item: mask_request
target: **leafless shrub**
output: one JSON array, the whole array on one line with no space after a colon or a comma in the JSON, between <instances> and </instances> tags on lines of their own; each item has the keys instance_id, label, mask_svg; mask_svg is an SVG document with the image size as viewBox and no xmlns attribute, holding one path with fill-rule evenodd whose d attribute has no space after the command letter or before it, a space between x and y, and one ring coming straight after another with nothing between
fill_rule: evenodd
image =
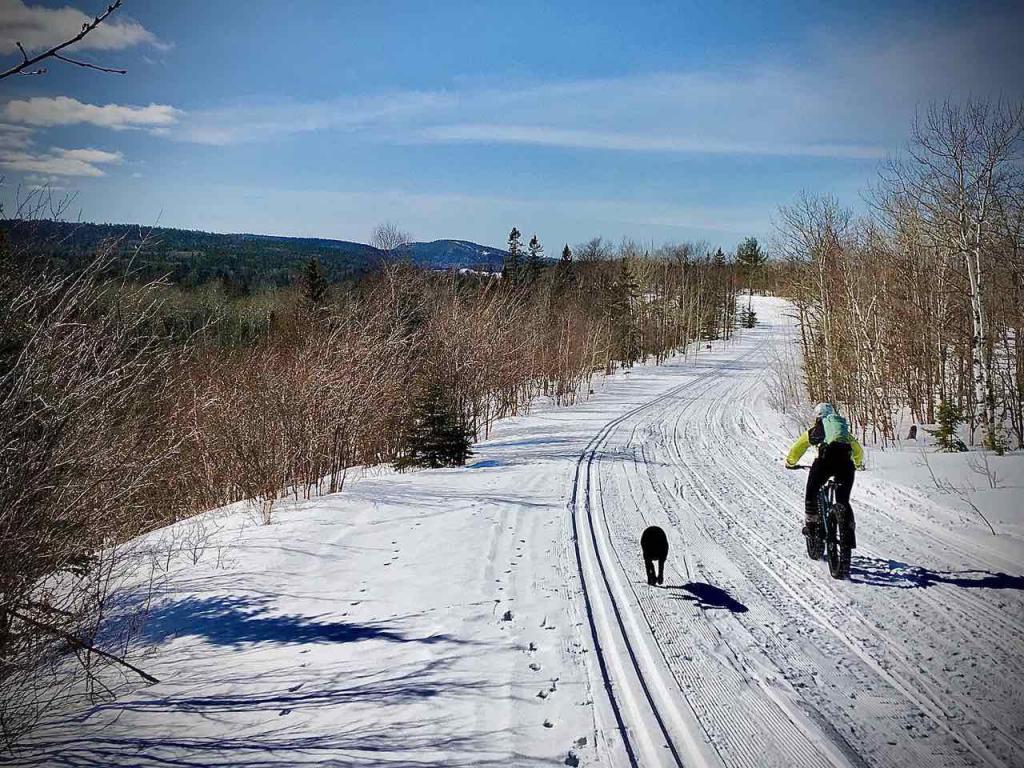
<instances>
[{"instance_id":1,"label":"leafless shrub","mask_svg":"<svg viewBox=\"0 0 1024 768\"><path fill-rule=\"evenodd\" d=\"M174 353L149 331L154 308L148 287L99 281L99 275L110 265L110 251L104 251L80 274L65 277L27 273L5 258L0 291L0 456L0 680L0 733L10 743L62 690L52 682L69 668L67 653L74 652L79 664L69 665L91 682L98 680L97 663L117 660L94 644L121 561L115 545L170 518L163 478L176 445L160 427L164 402L160 392L174 377Z\"/></svg>"},{"instance_id":2,"label":"leafless shrub","mask_svg":"<svg viewBox=\"0 0 1024 768\"><path fill-rule=\"evenodd\" d=\"M991 464L989 452L986 448L976 452L972 452L967 458L968 466L976 473L985 477L990 489L998 489L1001 485L1001 479L997 471Z\"/></svg>"}]
</instances>

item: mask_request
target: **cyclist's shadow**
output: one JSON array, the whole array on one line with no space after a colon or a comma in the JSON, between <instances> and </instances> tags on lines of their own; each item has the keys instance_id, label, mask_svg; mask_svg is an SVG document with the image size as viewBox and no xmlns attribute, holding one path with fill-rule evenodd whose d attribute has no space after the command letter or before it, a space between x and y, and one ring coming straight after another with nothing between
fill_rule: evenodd
<instances>
[{"instance_id":1,"label":"cyclist's shadow","mask_svg":"<svg viewBox=\"0 0 1024 768\"><path fill-rule=\"evenodd\" d=\"M924 588L937 584L948 584L964 588L978 588L1024 590L1024 577L982 570L936 571L894 560L854 555L851 562L850 577L852 581L878 586L899 588L903 589Z\"/></svg>"}]
</instances>

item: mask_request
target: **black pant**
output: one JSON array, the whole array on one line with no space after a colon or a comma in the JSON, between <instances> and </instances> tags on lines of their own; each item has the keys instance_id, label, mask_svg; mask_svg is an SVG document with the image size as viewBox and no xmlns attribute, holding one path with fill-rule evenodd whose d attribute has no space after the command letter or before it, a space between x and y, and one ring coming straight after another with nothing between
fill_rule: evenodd
<instances>
[{"instance_id":1,"label":"black pant","mask_svg":"<svg viewBox=\"0 0 1024 768\"><path fill-rule=\"evenodd\" d=\"M852 458L852 449L848 443L831 443L822 450L810 467L805 496L805 512L809 515L818 515L817 498L818 492L830 477L834 477L836 481L836 501L841 502L850 509L850 496L854 482L855 468Z\"/></svg>"}]
</instances>

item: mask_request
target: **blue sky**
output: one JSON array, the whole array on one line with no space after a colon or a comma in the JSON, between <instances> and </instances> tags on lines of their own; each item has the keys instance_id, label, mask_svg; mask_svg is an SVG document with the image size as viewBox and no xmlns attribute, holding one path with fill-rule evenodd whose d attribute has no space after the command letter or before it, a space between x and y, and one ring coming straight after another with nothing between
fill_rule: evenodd
<instances>
[{"instance_id":1,"label":"blue sky","mask_svg":"<svg viewBox=\"0 0 1024 768\"><path fill-rule=\"evenodd\" d=\"M367 240L376 223L394 220L419 240L454 237L501 245L511 226L539 235L550 251L597 235L656 243L701 239L730 248L747 234L769 239L774 211L803 191L834 194L855 208L883 158L905 142L915 108L932 99L986 96L1024 97L1023 13L1010 4L886 2L856 4L675 2L261 2L127 0L106 26L75 49L80 58L130 70L125 76L101 74L54 61L45 75L0 80L0 160L5 208L10 213L16 193L41 185L76 194L72 215L85 220ZM37 49L81 23L80 12L96 13L99 2L40 3L0 0L0 58L16 62L15 39Z\"/></svg>"}]
</instances>

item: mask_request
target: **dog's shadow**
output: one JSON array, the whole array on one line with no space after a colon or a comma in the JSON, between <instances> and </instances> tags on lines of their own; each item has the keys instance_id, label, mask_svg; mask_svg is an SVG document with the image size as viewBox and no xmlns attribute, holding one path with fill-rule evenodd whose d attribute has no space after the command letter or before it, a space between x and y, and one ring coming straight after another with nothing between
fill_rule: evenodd
<instances>
[{"instance_id":1,"label":"dog's shadow","mask_svg":"<svg viewBox=\"0 0 1024 768\"><path fill-rule=\"evenodd\" d=\"M733 613L744 613L749 610L746 606L734 598L725 590L710 584L699 582L690 582L680 586L665 586L666 590L673 590L686 593L674 595L674 599L696 602L698 608L705 609L725 609Z\"/></svg>"}]
</instances>

